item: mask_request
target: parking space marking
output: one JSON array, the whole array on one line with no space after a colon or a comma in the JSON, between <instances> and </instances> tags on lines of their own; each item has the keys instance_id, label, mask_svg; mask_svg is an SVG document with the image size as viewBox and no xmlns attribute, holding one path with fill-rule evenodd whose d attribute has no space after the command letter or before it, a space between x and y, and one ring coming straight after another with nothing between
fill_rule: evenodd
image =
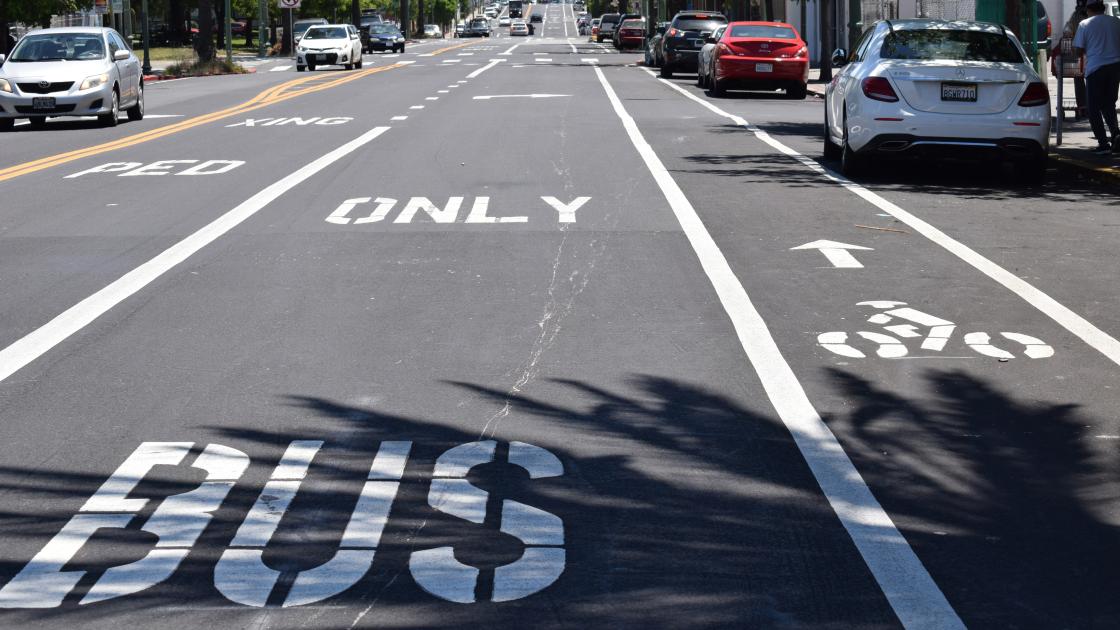
<instances>
[{"instance_id":1,"label":"parking space marking","mask_svg":"<svg viewBox=\"0 0 1120 630\"><path fill-rule=\"evenodd\" d=\"M872 493L834 435L823 421L778 347L766 323L693 206L642 134L637 124L627 111L599 66L593 66L594 71L630 140L664 195L730 319L742 347L775 410L788 430L830 505L847 531L901 623L908 628L964 628L963 624L919 559Z\"/></svg>"},{"instance_id":2,"label":"parking space marking","mask_svg":"<svg viewBox=\"0 0 1120 630\"><path fill-rule=\"evenodd\" d=\"M965 262L1019 297L1116 364L1120 366L1120 341L1032 285L930 224L876 193L848 179L782 143L766 132L738 116L731 114L664 79L657 79L661 82L720 116L730 119L737 125L746 129L765 144L790 157L832 182L837 184L908 226L920 234Z\"/></svg>"}]
</instances>

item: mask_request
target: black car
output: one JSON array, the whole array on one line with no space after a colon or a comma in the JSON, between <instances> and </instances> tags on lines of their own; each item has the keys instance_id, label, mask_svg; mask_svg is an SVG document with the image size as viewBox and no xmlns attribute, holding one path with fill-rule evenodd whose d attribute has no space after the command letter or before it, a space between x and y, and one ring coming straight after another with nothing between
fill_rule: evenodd
<instances>
[{"instance_id":1,"label":"black car","mask_svg":"<svg viewBox=\"0 0 1120 630\"><path fill-rule=\"evenodd\" d=\"M661 56L662 61L660 77L670 78L675 71L697 72L699 50L704 46L706 38L718 28L728 23L726 17L717 13L689 11L676 14L661 41Z\"/></svg>"},{"instance_id":2,"label":"black car","mask_svg":"<svg viewBox=\"0 0 1120 630\"><path fill-rule=\"evenodd\" d=\"M620 14L614 13L608 13L601 16L598 34L596 36L596 43L600 43L605 39L613 39L614 32L620 22Z\"/></svg>"},{"instance_id":3,"label":"black car","mask_svg":"<svg viewBox=\"0 0 1120 630\"><path fill-rule=\"evenodd\" d=\"M485 18L475 18L467 25L463 37L489 37L491 29L489 19Z\"/></svg>"},{"instance_id":4,"label":"black car","mask_svg":"<svg viewBox=\"0 0 1120 630\"><path fill-rule=\"evenodd\" d=\"M661 48L660 43L670 23L671 22L659 22L653 33L646 41L646 46L644 51L645 63L646 67L659 67L662 65Z\"/></svg>"},{"instance_id":5,"label":"black car","mask_svg":"<svg viewBox=\"0 0 1120 630\"><path fill-rule=\"evenodd\" d=\"M540 23L543 19L541 14L535 12L530 15L529 21L532 23Z\"/></svg>"},{"instance_id":6,"label":"black car","mask_svg":"<svg viewBox=\"0 0 1120 630\"><path fill-rule=\"evenodd\" d=\"M390 24L382 23L363 26L360 30L363 52L382 51L391 50L398 53L404 53L406 39L398 28Z\"/></svg>"}]
</instances>

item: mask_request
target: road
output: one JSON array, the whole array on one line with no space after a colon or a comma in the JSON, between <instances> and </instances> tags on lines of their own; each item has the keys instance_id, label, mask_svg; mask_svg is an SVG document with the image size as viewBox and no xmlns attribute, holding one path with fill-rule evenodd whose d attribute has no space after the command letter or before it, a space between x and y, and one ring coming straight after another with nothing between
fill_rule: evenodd
<instances>
[{"instance_id":1,"label":"road","mask_svg":"<svg viewBox=\"0 0 1120 630\"><path fill-rule=\"evenodd\" d=\"M51 120L43 131L20 125L3 137L0 178L0 625L13 628L710 627L1105 628L1120 625L1117 447L1120 443L1119 240L1114 191L1055 172L1042 188L1021 188L995 165L889 164L853 183L820 157L822 104L741 93L712 99L687 75L665 81L639 65L640 56L577 39L569 5L536 5L546 16L536 36L424 42L399 55L369 54L363 70L298 73L276 61L249 75L161 82L148 86L148 118L106 130L87 120Z\"/></svg>"}]
</instances>

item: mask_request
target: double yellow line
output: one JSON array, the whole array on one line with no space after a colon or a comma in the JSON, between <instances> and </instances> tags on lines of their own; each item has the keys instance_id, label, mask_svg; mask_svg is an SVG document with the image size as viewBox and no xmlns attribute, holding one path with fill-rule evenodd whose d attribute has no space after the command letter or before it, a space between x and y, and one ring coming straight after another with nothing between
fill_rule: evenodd
<instances>
[{"instance_id":1,"label":"double yellow line","mask_svg":"<svg viewBox=\"0 0 1120 630\"><path fill-rule=\"evenodd\" d=\"M395 63L391 65L372 68L348 73L335 79L330 75L313 74L282 83L263 91L247 101L231 107L195 117L117 140L46 157L5 168L0 170L0 182L84 158L140 144L220 120L252 111L306 94L325 90L360 79L373 74L405 66L406 64ZM436 55L468 45L473 41L436 50L431 54Z\"/></svg>"}]
</instances>

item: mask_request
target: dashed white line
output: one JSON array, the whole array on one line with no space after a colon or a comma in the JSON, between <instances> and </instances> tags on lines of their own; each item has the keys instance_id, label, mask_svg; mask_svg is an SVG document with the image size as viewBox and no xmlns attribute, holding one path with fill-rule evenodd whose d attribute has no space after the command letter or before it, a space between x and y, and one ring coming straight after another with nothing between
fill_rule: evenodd
<instances>
[{"instance_id":1,"label":"dashed white line","mask_svg":"<svg viewBox=\"0 0 1120 630\"><path fill-rule=\"evenodd\" d=\"M458 53L458 56L472 56L476 53L470 52L465 52L461 53Z\"/></svg>"},{"instance_id":2,"label":"dashed white line","mask_svg":"<svg viewBox=\"0 0 1120 630\"><path fill-rule=\"evenodd\" d=\"M409 110L410 109L415 110L419 110L424 109L425 106L421 105L413 105L415 106L410 106Z\"/></svg>"},{"instance_id":3,"label":"dashed white line","mask_svg":"<svg viewBox=\"0 0 1120 630\"><path fill-rule=\"evenodd\" d=\"M372 129L320 157L270 185L215 220L60 314L50 321L0 351L0 383L4 380L101 316L252 216L282 195L386 132L391 127L381 126Z\"/></svg>"},{"instance_id":4,"label":"dashed white line","mask_svg":"<svg viewBox=\"0 0 1120 630\"><path fill-rule=\"evenodd\" d=\"M439 99L439 97L425 97L425 100L430 101L435 101Z\"/></svg>"},{"instance_id":5,"label":"dashed white line","mask_svg":"<svg viewBox=\"0 0 1120 630\"><path fill-rule=\"evenodd\" d=\"M400 116L394 116L390 119L393 121L400 121L407 120L409 116L402 115L398 115Z\"/></svg>"},{"instance_id":6,"label":"dashed white line","mask_svg":"<svg viewBox=\"0 0 1120 630\"><path fill-rule=\"evenodd\" d=\"M448 64L459 63L463 60L459 59L444 59L441 63Z\"/></svg>"},{"instance_id":7,"label":"dashed white line","mask_svg":"<svg viewBox=\"0 0 1120 630\"><path fill-rule=\"evenodd\" d=\"M594 70L626 132L672 209L732 323L740 343L777 413L790 433L827 500L849 534L901 623L906 628L964 628L963 624L910 546L873 495L836 438L817 412L774 340L765 321L755 308L748 294L692 205L647 141L607 80L600 67L595 65Z\"/></svg>"},{"instance_id":8,"label":"dashed white line","mask_svg":"<svg viewBox=\"0 0 1120 630\"><path fill-rule=\"evenodd\" d=\"M446 94L450 92L450 90L446 89L442 89L444 90L438 90L437 93L442 94Z\"/></svg>"},{"instance_id":9,"label":"dashed white line","mask_svg":"<svg viewBox=\"0 0 1120 630\"><path fill-rule=\"evenodd\" d=\"M280 72L289 70L293 67L290 65L284 65L280 66L276 66L270 69L270 72Z\"/></svg>"}]
</instances>

